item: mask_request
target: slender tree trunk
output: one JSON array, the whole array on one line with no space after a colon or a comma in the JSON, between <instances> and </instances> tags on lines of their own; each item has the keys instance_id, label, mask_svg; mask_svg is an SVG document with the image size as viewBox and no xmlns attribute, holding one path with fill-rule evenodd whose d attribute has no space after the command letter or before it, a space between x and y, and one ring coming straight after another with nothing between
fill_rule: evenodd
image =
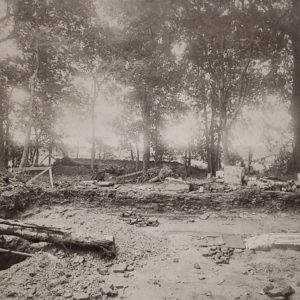
<instances>
[{"instance_id":1,"label":"slender tree trunk","mask_svg":"<svg viewBox=\"0 0 300 300\"><path fill-rule=\"evenodd\" d=\"M205 129L205 133L206 147L207 165L207 173L211 173L212 172L211 157L210 141L209 132L208 124L208 120L207 107L205 102L204 107L204 113Z\"/></svg>"},{"instance_id":2,"label":"slender tree trunk","mask_svg":"<svg viewBox=\"0 0 300 300\"><path fill-rule=\"evenodd\" d=\"M225 165L229 165L230 163L229 146L229 142L228 137L229 133L227 128L226 127L223 131L222 141L223 149L223 164Z\"/></svg>"},{"instance_id":3,"label":"slender tree trunk","mask_svg":"<svg viewBox=\"0 0 300 300\"><path fill-rule=\"evenodd\" d=\"M132 147L130 144L130 152L131 160L134 161L134 159L135 161Z\"/></svg>"},{"instance_id":4,"label":"slender tree trunk","mask_svg":"<svg viewBox=\"0 0 300 300\"><path fill-rule=\"evenodd\" d=\"M215 146L215 109L213 105L212 106L211 124L210 127L210 142L211 160L211 173L214 177L216 173L216 163Z\"/></svg>"},{"instance_id":5,"label":"slender tree trunk","mask_svg":"<svg viewBox=\"0 0 300 300\"><path fill-rule=\"evenodd\" d=\"M150 104L148 100L149 100L146 94L146 92L143 99L142 107L143 121L143 149L143 173L145 174L149 168L150 160L150 136L151 122L150 115L151 111Z\"/></svg>"},{"instance_id":6,"label":"slender tree trunk","mask_svg":"<svg viewBox=\"0 0 300 300\"><path fill-rule=\"evenodd\" d=\"M91 123L92 133L91 140L92 138L91 155L91 168L92 172L94 170L95 158L95 106L97 95L97 79L95 75L93 78L94 89L93 96L91 100Z\"/></svg>"},{"instance_id":7,"label":"slender tree trunk","mask_svg":"<svg viewBox=\"0 0 300 300\"><path fill-rule=\"evenodd\" d=\"M139 155L139 148L137 142L136 144L136 171L139 171L139 164L140 160Z\"/></svg>"},{"instance_id":8,"label":"slender tree trunk","mask_svg":"<svg viewBox=\"0 0 300 300\"><path fill-rule=\"evenodd\" d=\"M10 145L10 126L9 113L10 97L12 93L13 89L12 88L9 97L7 97L7 100L5 112L5 140L4 144L5 148L5 168L8 168L9 157Z\"/></svg>"},{"instance_id":9,"label":"slender tree trunk","mask_svg":"<svg viewBox=\"0 0 300 300\"><path fill-rule=\"evenodd\" d=\"M3 169L5 169L5 152L4 135L4 109L3 96L1 90L0 93L0 170Z\"/></svg>"},{"instance_id":10,"label":"slender tree trunk","mask_svg":"<svg viewBox=\"0 0 300 300\"><path fill-rule=\"evenodd\" d=\"M222 130L219 125L218 132L217 142L216 157L216 161L217 159L216 166L217 170L221 169L221 144L222 134Z\"/></svg>"},{"instance_id":11,"label":"slender tree trunk","mask_svg":"<svg viewBox=\"0 0 300 300\"><path fill-rule=\"evenodd\" d=\"M158 142L158 138L159 137L155 136L155 143L154 147L155 147L154 159L154 163L155 167L157 167L159 156Z\"/></svg>"},{"instance_id":12,"label":"slender tree trunk","mask_svg":"<svg viewBox=\"0 0 300 300\"><path fill-rule=\"evenodd\" d=\"M24 147L20 164L19 168L24 168L26 165L28 160L30 143L31 134L32 126L32 118L30 115L30 119L28 122L26 129L25 136Z\"/></svg>"},{"instance_id":13,"label":"slender tree trunk","mask_svg":"<svg viewBox=\"0 0 300 300\"><path fill-rule=\"evenodd\" d=\"M25 136L24 147L20 164L20 166L18 167L22 168L26 166L28 158L29 152L31 133L31 132L33 124L33 111L34 107L35 89L35 83L37 76L39 68L39 61L38 46L38 42L36 39L34 48L35 50L35 55L34 53L35 58L35 62L36 64L34 72L31 77L30 80L30 102L29 119L26 128Z\"/></svg>"},{"instance_id":14,"label":"slender tree trunk","mask_svg":"<svg viewBox=\"0 0 300 300\"><path fill-rule=\"evenodd\" d=\"M52 146L50 146L49 151L49 156L48 165L50 166L51 165L52 151Z\"/></svg>"},{"instance_id":15,"label":"slender tree trunk","mask_svg":"<svg viewBox=\"0 0 300 300\"><path fill-rule=\"evenodd\" d=\"M189 177L191 173L191 152L190 147L189 145L187 152L187 167L186 176Z\"/></svg>"},{"instance_id":16,"label":"slender tree trunk","mask_svg":"<svg viewBox=\"0 0 300 300\"><path fill-rule=\"evenodd\" d=\"M35 154L35 159L34 164L35 166L39 164L39 149L37 146Z\"/></svg>"},{"instance_id":17,"label":"slender tree trunk","mask_svg":"<svg viewBox=\"0 0 300 300\"><path fill-rule=\"evenodd\" d=\"M294 134L294 147L293 151L294 159L294 168L298 171L300 171L300 0L293 0L293 8L294 22L291 36L293 47L294 68L293 73L293 94L291 106L292 118Z\"/></svg>"}]
</instances>

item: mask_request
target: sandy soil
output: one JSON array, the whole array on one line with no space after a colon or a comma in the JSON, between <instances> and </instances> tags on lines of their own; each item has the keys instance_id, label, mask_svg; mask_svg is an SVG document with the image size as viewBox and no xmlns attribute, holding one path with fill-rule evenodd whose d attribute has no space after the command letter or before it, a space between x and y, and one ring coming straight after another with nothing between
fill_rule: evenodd
<instances>
[{"instance_id":1,"label":"sandy soil","mask_svg":"<svg viewBox=\"0 0 300 300\"><path fill-rule=\"evenodd\" d=\"M113 284L118 293L117 299L131 299L135 300L146 299L229 299L269 299L261 290L271 282L276 286L290 285L296 290L293 299L300 299L300 252L289 250L273 250L269 252L255 252L247 250L233 254L229 264L218 265L209 257L202 257L206 248L200 247L201 237L211 235L218 235L222 233L234 233L247 237L258 233L279 232L300 232L300 215L283 213L275 215L239 211L230 213L210 213L208 219L202 220L198 216L158 215L160 225L156 227L137 227L126 224L116 213L104 213L100 208L82 209L65 206L56 206L51 208L38 208L24 215L24 221L38 224L49 225L96 235L111 234L115 236L118 249L118 257L111 263L102 259L96 254L49 247L36 253L35 256L0 272L0 299L101 299L101 290L107 289ZM131 266L132 271L123 273L113 273L124 262ZM195 263L199 263L200 269L193 268ZM108 275L102 275L107 271Z\"/></svg>"}]
</instances>

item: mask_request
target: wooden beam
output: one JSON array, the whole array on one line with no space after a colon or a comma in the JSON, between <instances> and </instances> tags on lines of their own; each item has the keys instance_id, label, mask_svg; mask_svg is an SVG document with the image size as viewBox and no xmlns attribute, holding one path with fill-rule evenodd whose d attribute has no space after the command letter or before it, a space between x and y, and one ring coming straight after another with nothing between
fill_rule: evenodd
<instances>
[{"instance_id":1,"label":"wooden beam","mask_svg":"<svg viewBox=\"0 0 300 300\"><path fill-rule=\"evenodd\" d=\"M21 172L32 171L42 171L46 169L48 170L49 166L45 167L32 167L16 168L12 168L12 171L20 172L21 170Z\"/></svg>"},{"instance_id":2,"label":"wooden beam","mask_svg":"<svg viewBox=\"0 0 300 300\"><path fill-rule=\"evenodd\" d=\"M14 251L6 249L0 248L0 253L14 254L17 255L29 257L32 257L33 255L28 253L16 251Z\"/></svg>"},{"instance_id":3,"label":"wooden beam","mask_svg":"<svg viewBox=\"0 0 300 300\"><path fill-rule=\"evenodd\" d=\"M51 167L49 167L45 169L41 172L32 178L28 181L26 182L29 183L35 180L42 175L51 169Z\"/></svg>"},{"instance_id":4,"label":"wooden beam","mask_svg":"<svg viewBox=\"0 0 300 300\"><path fill-rule=\"evenodd\" d=\"M52 188L54 187L53 180L52 172L52 168L50 166L49 171L50 184Z\"/></svg>"}]
</instances>

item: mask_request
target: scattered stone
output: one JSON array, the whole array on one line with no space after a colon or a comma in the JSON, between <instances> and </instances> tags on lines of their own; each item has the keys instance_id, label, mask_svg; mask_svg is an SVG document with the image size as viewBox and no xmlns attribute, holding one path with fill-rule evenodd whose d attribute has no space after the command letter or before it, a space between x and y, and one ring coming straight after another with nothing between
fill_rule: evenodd
<instances>
[{"instance_id":1,"label":"scattered stone","mask_svg":"<svg viewBox=\"0 0 300 300\"><path fill-rule=\"evenodd\" d=\"M263 291L266 295L270 290L274 289L274 285L271 283L268 284L268 285L263 288Z\"/></svg>"},{"instance_id":2,"label":"scattered stone","mask_svg":"<svg viewBox=\"0 0 300 300\"><path fill-rule=\"evenodd\" d=\"M271 289L266 291L265 293L270 297L284 297L282 298L287 299L296 292L295 291L291 286L287 286L277 291L272 291L274 287Z\"/></svg>"},{"instance_id":3,"label":"scattered stone","mask_svg":"<svg viewBox=\"0 0 300 300\"><path fill-rule=\"evenodd\" d=\"M134 267L131 265L129 265L126 269L126 271L130 272L134 271Z\"/></svg>"},{"instance_id":4,"label":"scattered stone","mask_svg":"<svg viewBox=\"0 0 300 300\"><path fill-rule=\"evenodd\" d=\"M205 280L207 278L205 276L201 276L197 279L201 280Z\"/></svg>"},{"instance_id":5,"label":"scattered stone","mask_svg":"<svg viewBox=\"0 0 300 300\"><path fill-rule=\"evenodd\" d=\"M209 217L209 215L205 213L205 214L200 215L199 218L202 220L207 220Z\"/></svg>"},{"instance_id":6,"label":"scattered stone","mask_svg":"<svg viewBox=\"0 0 300 300\"><path fill-rule=\"evenodd\" d=\"M174 258L173 261L174 263L178 263L179 261L179 259L178 258Z\"/></svg>"},{"instance_id":7,"label":"scattered stone","mask_svg":"<svg viewBox=\"0 0 300 300\"><path fill-rule=\"evenodd\" d=\"M74 293L73 298L75 300L89 300L90 298L88 294L86 293Z\"/></svg>"},{"instance_id":8,"label":"scattered stone","mask_svg":"<svg viewBox=\"0 0 300 300\"><path fill-rule=\"evenodd\" d=\"M112 285L110 286L105 286L101 288L101 291L102 295L106 295L107 297L111 297L111 298L119 296L118 295L118 291L114 289L114 286Z\"/></svg>"},{"instance_id":9,"label":"scattered stone","mask_svg":"<svg viewBox=\"0 0 300 300\"><path fill-rule=\"evenodd\" d=\"M18 294L14 291L8 291L6 294L7 297L16 297L17 295Z\"/></svg>"},{"instance_id":10,"label":"scattered stone","mask_svg":"<svg viewBox=\"0 0 300 300\"><path fill-rule=\"evenodd\" d=\"M230 258L233 254L234 250L233 248L223 247L218 246L218 247L213 246L213 247L208 248L205 253L202 254L202 256L207 257L212 257L216 264L228 264L230 260Z\"/></svg>"},{"instance_id":11,"label":"scattered stone","mask_svg":"<svg viewBox=\"0 0 300 300\"><path fill-rule=\"evenodd\" d=\"M125 272L127 269L128 265L125 263L120 263L122 264L115 265L113 271L115 273L125 273Z\"/></svg>"},{"instance_id":12,"label":"scattered stone","mask_svg":"<svg viewBox=\"0 0 300 300\"><path fill-rule=\"evenodd\" d=\"M145 217L141 215L139 215L132 211L126 211L128 212L123 212L121 215L121 219L122 219L127 223L130 225L135 225L139 227L147 226L151 226L155 227L159 225L158 219L154 217Z\"/></svg>"},{"instance_id":13,"label":"scattered stone","mask_svg":"<svg viewBox=\"0 0 300 300\"><path fill-rule=\"evenodd\" d=\"M159 224L158 219L154 217L150 217L146 222L147 226L158 226Z\"/></svg>"},{"instance_id":14,"label":"scattered stone","mask_svg":"<svg viewBox=\"0 0 300 300\"><path fill-rule=\"evenodd\" d=\"M68 298L67 299L72 297L73 295L73 294L69 292L64 294L64 298Z\"/></svg>"},{"instance_id":15,"label":"scattered stone","mask_svg":"<svg viewBox=\"0 0 300 300\"><path fill-rule=\"evenodd\" d=\"M73 260L73 264L74 263L82 264L85 260L86 259L82 256L80 256L76 255Z\"/></svg>"},{"instance_id":16,"label":"scattered stone","mask_svg":"<svg viewBox=\"0 0 300 300\"><path fill-rule=\"evenodd\" d=\"M201 269L200 265L198 264L200 263L195 263L194 266L195 269Z\"/></svg>"},{"instance_id":17,"label":"scattered stone","mask_svg":"<svg viewBox=\"0 0 300 300\"><path fill-rule=\"evenodd\" d=\"M100 275L109 275L109 273L108 268L100 268L102 269L98 268L97 270Z\"/></svg>"}]
</instances>

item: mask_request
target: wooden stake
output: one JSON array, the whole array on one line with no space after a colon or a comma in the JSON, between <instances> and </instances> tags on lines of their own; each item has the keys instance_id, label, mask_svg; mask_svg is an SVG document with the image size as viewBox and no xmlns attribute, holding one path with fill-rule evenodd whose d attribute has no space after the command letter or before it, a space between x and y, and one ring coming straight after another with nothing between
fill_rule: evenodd
<instances>
[{"instance_id":1,"label":"wooden stake","mask_svg":"<svg viewBox=\"0 0 300 300\"><path fill-rule=\"evenodd\" d=\"M16 251L14 251L6 249L0 248L0 253L14 254L22 256L31 257L33 257L33 255L28 253Z\"/></svg>"}]
</instances>

